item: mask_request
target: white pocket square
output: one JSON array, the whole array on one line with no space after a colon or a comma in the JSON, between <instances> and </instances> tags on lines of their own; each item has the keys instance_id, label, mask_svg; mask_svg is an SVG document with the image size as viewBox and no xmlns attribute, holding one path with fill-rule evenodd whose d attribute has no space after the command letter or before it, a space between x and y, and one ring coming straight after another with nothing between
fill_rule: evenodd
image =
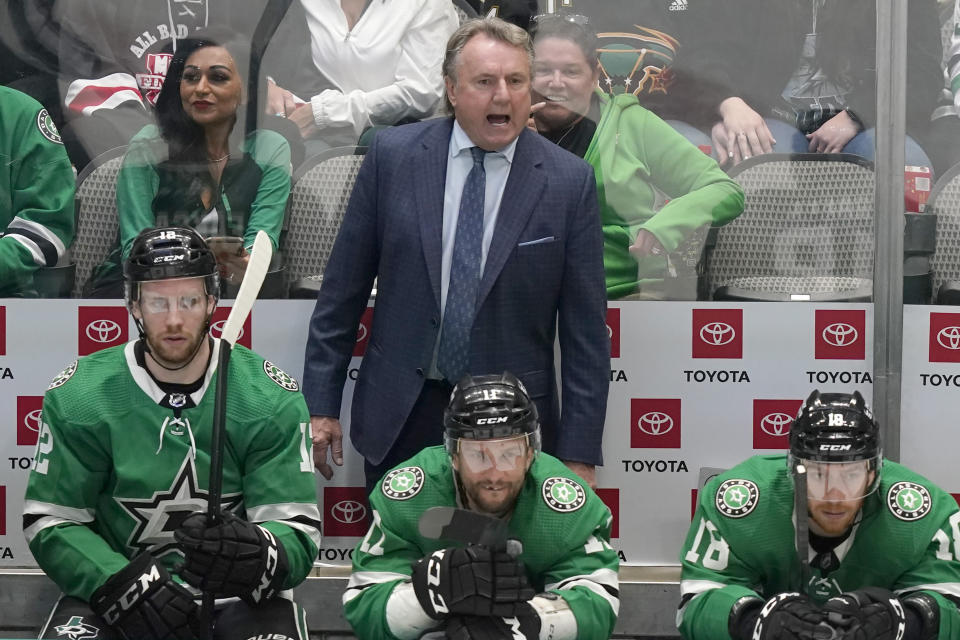
<instances>
[{"instance_id":1,"label":"white pocket square","mask_svg":"<svg viewBox=\"0 0 960 640\"><path fill-rule=\"evenodd\" d=\"M529 241L522 242L517 245L518 247L522 247L539 244L547 243L555 241L554 235L545 237Z\"/></svg>"}]
</instances>

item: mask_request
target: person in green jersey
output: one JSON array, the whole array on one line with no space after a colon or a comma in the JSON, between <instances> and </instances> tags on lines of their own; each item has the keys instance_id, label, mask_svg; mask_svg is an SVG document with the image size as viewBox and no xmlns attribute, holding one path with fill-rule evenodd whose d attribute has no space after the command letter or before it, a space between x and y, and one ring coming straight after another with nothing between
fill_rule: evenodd
<instances>
[{"instance_id":1,"label":"person in green jersey","mask_svg":"<svg viewBox=\"0 0 960 640\"><path fill-rule=\"evenodd\" d=\"M952 496L909 469L882 457L879 427L860 394L812 392L791 427L789 455L755 456L709 481L699 495L698 506L681 554L682 572L678 627L686 640L956 640L960 637L960 511Z\"/></svg>"},{"instance_id":2,"label":"person in green jersey","mask_svg":"<svg viewBox=\"0 0 960 640\"><path fill-rule=\"evenodd\" d=\"M444 413L444 446L428 447L387 473L371 495L372 525L353 553L353 571L343 597L346 617L360 639L403 640L425 636L463 640L525 639L584 640L610 638L619 609L618 556L609 544L612 515L597 495L559 460L540 451L540 432L536 408L523 386L512 374L465 376L454 389ZM425 509L436 506L458 507L505 522L509 538L519 540L489 545L457 544L424 536L418 524Z\"/></svg>"},{"instance_id":3,"label":"person in green jersey","mask_svg":"<svg viewBox=\"0 0 960 640\"><path fill-rule=\"evenodd\" d=\"M217 525L208 524L206 510L216 380L218 341L208 334L220 280L214 255L195 231L183 227L146 230L136 238L124 267L127 305L140 333L140 339L92 354L72 364L54 379L44 396L42 426L25 496L23 530L37 563L64 593L40 637L127 638L131 640L177 639L207 637L196 600L200 590L218 597L214 615L214 638L307 638L304 613L290 598L290 589L303 581L316 558L320 539L320 518L310 452L309 415L297 382L274 365L241 346L234 347L229 365L222 481L222 518Z\"/></svg>"},{"instance_id":4,"label":"person in green jersey","mask_svg":"<svg viewBox=\"0 0 960 640\"><path fill-rule=\"evenodd\" d=\"M75 182L73 170L54 122L45 108L34 99L16 90L0 86L0 297L37 297L34 276L40 267L53 267L63 260L74 237L74 200Z\"/></svg>"}]
</instances>

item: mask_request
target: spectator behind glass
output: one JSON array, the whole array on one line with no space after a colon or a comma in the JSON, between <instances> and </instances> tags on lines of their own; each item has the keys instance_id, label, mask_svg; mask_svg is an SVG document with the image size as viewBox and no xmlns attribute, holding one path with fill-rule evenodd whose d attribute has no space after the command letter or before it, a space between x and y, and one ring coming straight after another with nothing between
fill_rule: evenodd
<instances>
[{"instance_id":1,"label":"spectator behind glass","mask_svg":"<svg viewBox=\"0 0 960 640\"><path fill-rule=\"evenodd\" d=\"M847 152L873 159L876 115L876 10L874 0L815 0L807 3L790 0L729 0L706 3L690 16L696 20L695 35L681 53L684 82L695 83L700 98L699 123L711 131L715 151L719 154L721 165L737 164L750 156L768 152ZM927 122L943 82L940 71L941 49L935 0L913 0L908 3L907 131ZM906 140L906 164L930 166L926 153L911 139Z\"/></svg>"},{"instance_id":2,"label":"spectator behind glass","mask_svg":"<svg viewBox=\"0 0 960 640\"><path fill-rule=\"evenodd\" d=\"M333 146L356 144L364 130L377 125L392 125L424 118L433 113L443 93L441 68L445 42L457 27L457 17L450 0L383 0L375 3L362 0L302 0L309 28L314 73L323 75L334 86L315 94L306 93L299 87L288 87L295 94L303 94L308 103L289 93L284 109L289 118L298 125L307 145L308 155Z\"/></svg>"},{"instance_id":3,"label":"spectator behind glass","mask_svg":"<svg viewBox=\"0 0 960 640\"><path fill-rule=\"evenodd\" d=\"M121 261L127 257L133 240L142 230L157 226L193 227L204 236L238 236L244 238L239 256L218 255L226 281L239 281L257 231L266 230L276 251L290 187L290 149L283 137L272 131L256 130L244 135L243 123L237 126L247 100L245 61L249 58L243 44L228 40L229 35L212 30L203 36L181 40L157 100L158 124L145 126L131 142L118 177L119 242L105 261L96 268L83 292L86 297L123 297Z\"/></svg>"},{"instance_id":4,"label":"spectator behind glass","mask_svg":"<svg viewBox=\"0 0 960 640\"><path fill-rule=\"evenodd\" d=\"M710 137L687 122L688 103L687 92L697 90L680 80L674 70L678 50L685 46L690 15L706 3L671 0L564 0L560 2L549 0L540 3L539 11L537 0L474 0L470 3L484 16L493 11L497 16L526 28L537 13L586 17L597 36L597 51L600 64L600 87L611 96L623 93L634 93L643 106L666 121L692 143L710 153Z\"/></svg>"},{"instance_id":5,"label":"spectator behind glass","mask_svg":"<svg viewBox=\"0 0 960 640\"><path fill-rule=\"evenodd\" d=\"M608 297L612 299L637 294L646 297L662 297L664 280L671 267L668 257L697 229L728 222L743 211L743 191L707 156L654 114L641 106L633 93L610 96L598 88L599 68L596 51L596 37L583 25L559 16L542 16L536 21L533 89L535 105L534 125L542 135L592 164L596 176L604 238L604 262ZM657 212L655 208L658 189L671 199Z\"/></svg>"},{"instance_id":6,"label":"spectator behind glass","mask_svg":"<svg viewBox=\"0 0 960 640\"><path fill-rule=\"evenodd\" d=\"M91 159L112 148L128 144L133 136L154 119L154 107L170 63L182 40L210 28L229 29L238 34L239 39L250 42L269 0L72 0L56 3L55 15L60 27L59 50L59 71L60 87L67 124L63 133L68 152L79 171ZM299 3L292 3L263 55L263 70L282 84L299 82L297 75L309 53L301 48L285 45L303 41L308 35ZM299 135L294 125L274 116L262 116L259 127L279 130L290 141L295 161L298 154ZM260 105L269 113L276 113L263 101Z\"/></svg>"},{"instance_id":7,"label":"spectator behind glass","mask_svg":"<svg viewBox=\"0 0 960 640\"><path fill-rule=\"evenodd\" d=\"M960 0L941 0L941 36L944 47L942 67L944 84L940 94L940 99L931 117L929 127L920 140L932 161L937 175L943 175L951 167L960 161Z\"/></svg>"},{"instance_id":8,"label":"spectator behind glass","mask_svg":"<svg viewBox=\"0 0 960 640\"><path fill-rule=\"evenodd\" d=\"M0 5L0 58L4 61L0 68L0 85L8 86L33 97L46 108L59 129L63 124L59 93L57 86L57 51L59 36L59 27L53 16L53 0L8 0Z\"/></svg>"},{"instance_id":9,"label":"spectator behind glass","mask_svg":"<svg viewBox=\"0 0 960 640\"><path fill-rule=\"evenodd\" d=\"M0 206L0 297L35 297L34 274L39 267L54 267L64 255L74 236L74 175L56 127L46 110L34 99L18 91L0 86Z\"/></svg>"}]
</instances>

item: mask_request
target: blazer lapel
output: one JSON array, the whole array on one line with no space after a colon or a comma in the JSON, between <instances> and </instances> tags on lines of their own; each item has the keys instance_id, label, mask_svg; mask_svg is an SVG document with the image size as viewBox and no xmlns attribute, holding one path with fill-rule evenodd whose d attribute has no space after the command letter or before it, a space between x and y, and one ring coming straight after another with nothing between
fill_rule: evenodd
<instances>
[{"instance_id":1,"label":"blazer lapel","mask_svg":"<svg viewBox=\"0 0 960 640\"><path fill-rule=\"evenodd\" d=\"M485 264L480 286L476 309L480 308L496 281L506 261L513 250L521 233L526 226L535 208L546 185L546 179L542 169L542 159L535 152L536 147L529 138L536 135L525 128L518 140L512 164L501 202L496 226Z\"/></svg>"},{"instance_id":2,"label":"blazer lapel","mask_svg":"<svg viewBox=\"0 0 960 640\"><path fill-rule=\"evenodd\" d=\"M445 177L448 157L449 141L454 120L449 117L446 121L428 129L420 142L414 165L410 167L414 177L415 200L417 205L423 255L438 309L441 299L442 232Z\"/></svg>"}]
</instances>

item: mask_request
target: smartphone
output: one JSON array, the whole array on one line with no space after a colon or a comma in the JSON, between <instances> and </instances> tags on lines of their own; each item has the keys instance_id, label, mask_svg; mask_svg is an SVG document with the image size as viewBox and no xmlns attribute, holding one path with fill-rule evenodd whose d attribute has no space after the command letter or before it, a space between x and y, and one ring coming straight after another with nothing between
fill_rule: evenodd
<instances>
[{"instance_id":1,"label":"smartphone","mask_svg":"<svg viewBox=\"0 0 960 640\"><path fill-rule=\"evenodd\" d=\"M208 246L218 258L221 256L238 256L242 255L244 249L243 242L243 238L235 236L218 236L205 239Z\"/></svg>"}]
</instances>

